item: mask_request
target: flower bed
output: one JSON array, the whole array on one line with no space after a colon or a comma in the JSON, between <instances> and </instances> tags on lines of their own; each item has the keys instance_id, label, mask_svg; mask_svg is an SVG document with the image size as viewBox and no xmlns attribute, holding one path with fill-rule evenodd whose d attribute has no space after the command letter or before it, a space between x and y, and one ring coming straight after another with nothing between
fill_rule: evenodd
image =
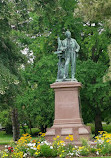
<instances>
[{"instance_id":1,"label":"flower bed","mask_svg":"<svg viewBox=\"0 0 111 158\"><path fill-rule=\"evenodd\" d=\"M45 139L45 135L44 133L40 133L40 136L35 140L31 141L31 136L28 134L23 134L23 135L18 141L13 143L9 146L6 146L6 149L0 152L0 154L1 158L28 158L35 157L33 158L40 157L59 157L63 158L70 157L91 156L98 156L98 155L102 156L107 155L111 155L111 135L104 131L101 131L99 135L97 136L95 141L97 145L93 146L89 145L87 140L83 139L82 142L82 146L74 146L72 143L73 139L74 141L72 134L65 138L70 140L68 144L64 144L66 143L60 139L60 136L56 136L58 137L54 138L54 142L52 144L46 141Z\"/></svg>"}]
</instances>

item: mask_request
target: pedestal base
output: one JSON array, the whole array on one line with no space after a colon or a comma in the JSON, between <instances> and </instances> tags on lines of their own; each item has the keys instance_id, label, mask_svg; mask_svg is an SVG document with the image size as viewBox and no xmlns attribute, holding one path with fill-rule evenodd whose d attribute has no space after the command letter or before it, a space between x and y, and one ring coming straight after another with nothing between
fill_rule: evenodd
<instances>
[{"instance_id":1,"label":"pedestal base","mask_svg":"<svg viewBox=\"0 0 111 158\"><path fill-rule=\"evenodd\" d=\"M75 81L72 81L68 82L57 82L51 85L51 88L54 88L55 92L55 118L53 126L49 129L47 129L46 135L46 139L51 142L54 140L52 139L58 135L59 135L63 141L67 142L70 141L65 138L68 136L73 134L74 142L79 142L81 138L85 138L89 140L90 138L90 128L84 125L81 117L80 117L79 98L79 90L81 86L81 83Z\"/></svg>"},{"instance_id":2,"label":"pedestal base","mask_svg":"<svg viewBox=\"0 0 111 158\"><path fill-rule=\"evenodd\" d=\"M79 124L73 125L75 124L72 124L68 125L56 125L55 127L55 125L48 129L47 128L46 137L46 141L47 139L50 143L51 142L55 139L52 139L58 135L62 138L61 139L65 141L65 142L69 142L69 140L65 138L68 137L66 136L73 135L74 141L75 143L75 141L78 142L82 139L80 138L87 138L85 139L90 140L90 127L88 127L84 125L80 124L79 126Z\"/></svg>"}]
</instances>

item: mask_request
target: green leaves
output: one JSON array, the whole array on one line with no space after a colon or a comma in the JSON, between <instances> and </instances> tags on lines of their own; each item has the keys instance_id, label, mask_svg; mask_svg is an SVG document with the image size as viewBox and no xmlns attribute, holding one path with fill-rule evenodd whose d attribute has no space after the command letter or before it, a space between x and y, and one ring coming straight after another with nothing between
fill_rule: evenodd
<instances>
[{"instance_id":1,"label":"green leaves","mask_svg":"<svg viewBox=\"0 0 111 158\"><path fill-rule=\"evenodd\" d=\"M80 0L78 4L77 11L76 9L75 14L79 14L79 16L82 16L85 21L109 21L111 20L110 17L111 19L111 11L110 13L111 7L111 1L109 0L106 1L102 0L94 1L96 0Z\"/></svg>"},{"instance_id":2,"label":"green leaves","mask_svg":"<svg viewBox=\"0 0 111 158\"><path fill-rule=\"evenodd\" d=\"M101 62L97 62L97 63L91 60L84 61L82 62L78 60L77 65L77 69L76 74L78 81L82 83L83 85L82 89L81 90L81 103L83 118L85 122L91 121L94 120L95 115L95 111L96 107L99 107L101 111L105 111L103 110L109 105L107 105L109 101L109 93L110 89L109 88L109 84L108 82L104 82L103 79L104 76L107 72L107 66L105 65ZM90 116L92 117L89 117L88 113L90 113ZM86 113L86 108L87 110L87 116Z\"/></svg>"}]
</instances>

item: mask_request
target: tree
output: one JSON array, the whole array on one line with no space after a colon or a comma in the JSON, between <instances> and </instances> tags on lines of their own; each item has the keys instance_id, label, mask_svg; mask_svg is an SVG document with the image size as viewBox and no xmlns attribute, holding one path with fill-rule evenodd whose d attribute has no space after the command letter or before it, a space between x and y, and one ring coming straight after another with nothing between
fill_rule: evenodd
<instances>
[{"instance_id":1,"label":"tree","mask_svg":"<svg viewBox=\"0 0 111 158\"><path fill-rule=\"evenodd\" d=\"M10 114L12 117L13 132L14 140L17 140L19 137L19 127L17 110L15 104L15 99L16 95L18 92L18 85L21 78L19 73L19 69L21 65L21 64L25 62L25 58L23 54L20 51L21 47L20 47L19 43L16 42L16 38L13 33L13 30L21 30L24 25L26 25L26 21L24 19L24 14L25 14L25 18L27 18L28 14L27 10L23 10L24 5L26 2L27 1L22 2L18 0L19 1L10 1L10 3L8 0L4 1L0 1L0 51L1 49L0 58L0 91L1 105L0 103L1 107L5 101L6 105L12 109L12 114ZM24 13L27 13L27 17L26 14Z\"/></svg>"},{"instance_id":2,"label":"tree","mask_svg":"<svg viewBox=\"0 0 111 158\"><path fill-rule=\"evenodd\" d=\"M76 1L74 0L65 1L65 0L58 1L52 0L54 1L37 1L36 6L37 4L37 11L35 7L34 12L31 12L30 15L33 20L31 21L29 29L29 37L24 40L21 37L21 42L26 43L30 51L32 51L34 56L34 60L32 64L26 66L23 75L25 77L25 81L21 87L23 88L21 93L17 98L17 102L19 109L22 109L22 106L25 106L24 110L26 111L26 115L28 115L30 110L30 116L27 118L31 118L31 121L32 125L35 124L43 131L45 131L47 126L51 126L53 121L54 115L54 94L53 90L50 89L50 84L54 82L56 80L57 72L57 56L53 54L54 52L57 48L57 34L62 38L64 38L64 32L68 29L72 30L72 35L73 37L74 35L79 42L81 35L82 25L79 21L81 20L77 19L73 19L73 11L75 7ZM20 37L20 34L17 34L18 37ZM28 38L31 37L31 40ZM32 118L36 118L35 120Z\"/></svg>"},{"instance_id":3,"label":"tree","mask_svg":"<svg viewBox=\"0 0 111 158\"><path fill-rule=\"evenodd\" d=\"M51 56L45 55L47 56L42 57L42 59L36 63L35 67L34 68L31 66L27 67L23 73L25 81L24 79L24 82L26 83L22 83L21 86L22 87L21 92L18 96L17 99L17 103L19 110L19 112L21 112L25 114L24 123L27 123L28 126L30 122L33 127L38 127L43 132L45 132L47 127L49 127L52 125L54 116L54 93L52 89L50 89L50 84L55 81L57 68L55 65L57 62L57 57L56 59L54 55L49 55ZM22 118L23 120L23 115ZM30 70L30 74L29 72Z\"/></svg>"},{"instance_id":4,"label":"tree","mask_svg":"<svg viewBox=\"0 0 111 158\"><path fill-rule=\"evenodd\" d=\"M74 13L75 16L83 18L83 21L86 23L95 24L93 23L100 24L103 28L101 29L105 30L108 30L108 35L110 39L111 35L111 11L110 13L111 7L111 1L109 0L106 1L102 0L97 0L99 1L93 0L80 0L78 4L77 3L77 8ZM111 53L111 47L110 42L108 48L108 49L110 61L111 61L111 56L110 51ZM105 80L111 80L110 71L110 66L107 74L106 77L107 78L108 76L108 79Z\"/></svg>"},{"instance_id":5,"label":"tree","mask_svg":"<svg viewBox=\"0 0 111 158\"><path fill-rule=\"evenodd\" d=\"M77 14L84 19L85 22L99 22L97 21L101 22L101 21L106 23L107 24L111 27L111 11L110 13L111 7L111 1L109 0L106 1L102 0L79 0L79 1L76 11L75 9L75 14Z\"/></svg>"},{"instance_id":6,"label":"tree","mask_svg":"<svg viewBox=\"0 0 111 158\"><path fill-rule=\"evenodd\" d=\"M74 15L83 18L84 24L86 29L88 29L84 32L83 33L83 43L82 48L86 50L87 50L85 54L85 58L90 59L94 62L95 62L95 65L98 65L99 61L100 63L101 61L104 66L107 65L106 69L106 73L109 66L109 62L108 49L107 51L108 46L110 43L110 31L108 27L108 22L111 21L107 18L111 17L111 15L109 11L110 9L110 1L101 1L97 1L91 0L93 1L86 0L88 1L80 0L75 11ZM105 79L106 74L104 70L103 72L105 73L101 77L97 73L97 78L100 77L100 78L98 79L101 80L101 86L103 86L104 88L104 93L101 90L101 95L98 91L99 97L102 95L102 99L106 97L105 101L106 100L107 100L103 106L103 101L99 98L98 99L101 102L97 103L100 105L97 107L96 108L97 104L95 100L95 97L97 101L97 95L95 96L93 93L94 85L98 84L96 79L93 81L92 82L93 90L92 88L93 99L89 104L93 103L94 101L95 105L93 105L93 107L96 111L96 113L94 113L95 117L95 134L97 135L99 130L102 130L102 122L101 115L104 115L105 117L104 113L106 113L106 109L109 110L110 105L108 101L109 98L110 100L110 90L107 89L107 85L105 89L104 84L111 84L103 81L109 81ZM99 72L99 66L97 71L98 72ZM108 97L105 95L106 94L108 94ZM94 76L93 77L96 75L94 74L93 73ZM102 107L100 106L101 104L102 106ZM106 108L104 107L105 105L106 107ZM92 111L94 111L93 108ZM110 27L110 22L109 25Z\"/></svg>"},{"instance_id":7,"label":"tree","mask_svg":"<svg viewBox=\"0 0 111 158\"><path fill-rule=\"evenodd\" d=\"M107 71L107 66L102 63L101 61L97 62L97 63L93 61L88 59L87 61L78 61L77 68L77 77L79 81L83 84L83 88L81 90L81 104L83 118L85 123L92 122L94 121L95 123L95 133L97 136L98 132L98 131L103 130L102 125L102 120L104 120L105 115L110 109L110 103L109 99L111 98L110 95L110 83L108 82L103 82L103 77Z\"/></svg>"}]
</instances>

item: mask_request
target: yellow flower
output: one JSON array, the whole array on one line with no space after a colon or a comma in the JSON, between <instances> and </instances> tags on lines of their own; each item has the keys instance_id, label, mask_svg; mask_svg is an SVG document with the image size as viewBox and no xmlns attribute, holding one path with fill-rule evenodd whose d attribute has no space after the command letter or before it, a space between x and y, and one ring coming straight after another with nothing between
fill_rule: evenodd
<instances>
[{"instance_id":1,"label":"yellow flower","mask_svg":"<svg viewBox=\"0 0 111 158\"><path fill-rule=\"evenodd\" d=\"M36 156L40 154L40 152L35 152L35 154Z\"/></svg>"},{"instance_id":2,"label":"yellow flower","mask_svg":"<svg viewBox=\"0 0 111 158\"><path fill-rule=\"evenodd\" d=\"M84 146L81 147L80 145L79 150L85 149L84 148Z\"/></svg>"},{"instance_id":3,"label":"yellow flower","mask_svg":"<svg viewBox=\"0 0 111 158\"><path fill-rule=\"evenodd\" d=\"M23 158L23 152L19 151L20 152L15 152L12 154L12 158Z\"/></svg>"},{"instance_id":4,"label":"yellow flower","mask_svg":"<svg viewBox=\"0 0 111 158\"><path fill-rule=\"evenodd\" d=\"M110 142L109 138L108 140L107 138L106 142Z\"/></svg>"},{"instance_id":5,"label":"yellow flower","mask_svg":"<svg viewBox=\"0 0 111 158\"><path fill-rule=\"evenodd\" d=\"M60 143L63 144L65 142L62 140L60 140Z\"/></svg>"},{"instance_id":6,"label":"yellow flower","mask_svg":"<svg viewBox=\"0 0 111 158\"><path fill-rule=\"evenodd\" d=\"M60 145L60 142L58 142L57 145Z\"/></svg>"},{"instance_id":7,"label":"yellow flower","mask_svg":"<svg viewBox=\"0 0 111 158\"><path fill-rule=\"evenodd\" d=\"M68 135L65 139L69 139Z\"/></svg>"},{"instance_id":8,"label":"yellow flower","mask_svg":"<svg viewBox=\"0 0 111 158\"><path fill-rule=\"evenodd\" d=\"M56 138L59 138L60 136L58 134Z\"/></svg>"},{"instance_id":9,"label":"yellow flower","mask_svg":"<svg viewBox=\"0 0 111 158\"><path fill-rule=\"evenodd\" d=\"M44 137L45 136L45 132L44 134L43 132L41 136Z\"/></svg>"},{"instance_id":10,"label":"yellow flower","mask_svg":"<svg viewBox=\"0 0 111 158\"><path fill-rule=\"evenodd\" d=\"M73 141L74 140L73 135L69 135L70 142L71 141Z\"/></svg>"},{"instance_id":11,"label":"yellow flower","mask_svg":"<svg viewBox=\"0 0 111 158\"><path fill-rule=\"evenodd\" d=\"M31 138L31 134L30 136L27 132L26 134L22 134L24 135L18 140L17 144L25 144L29 142L30 142Z\"/></svg>"},{"instance_id":12,"label":"yellow flower","mask_svg":"<svg viewBox=\"0 0 111 158\"><path fill-rule=\"evenodd\" d=\"M39 132L40 136L42 133L43 132Z\"/></svg>"},{"instance_id":13,"label":"yellow flower","mask_svg":"<svg viewBox=\"0 0 111 158\"><path fill-rule=\"evenodd\" d=\"M4 152L2 156L2 158L8 157L8 154Z\"/></svg>"},{"instance_id":14,"label":"yellow flower","mask_svg":"<svg viewBox=\"0 0 111 158\"><path fill-rule=\"evenodd\" d=\"M40 143L37 147L38 150L40 150Z\"/></svg>"},{"instance_id":15,"label":"yellow flower","mask_svg":"<svg viewBox=\"0 0 111 158\"><path fill-rule=\"evenodd\" d=\"M70 139L70 141L73 141L74 140L72 136Z\"/></svg>"}]
</instances>

